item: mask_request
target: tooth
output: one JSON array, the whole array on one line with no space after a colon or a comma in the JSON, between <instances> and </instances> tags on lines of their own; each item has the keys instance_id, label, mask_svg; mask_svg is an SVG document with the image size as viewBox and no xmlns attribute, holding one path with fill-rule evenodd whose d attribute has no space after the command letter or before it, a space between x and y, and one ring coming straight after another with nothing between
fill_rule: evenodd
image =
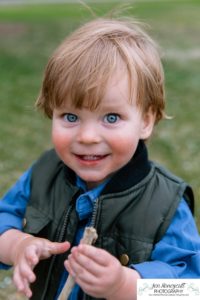
<instances>
[{"instance_id":1,"label":"tooth","mask_svg":"<svg viewBox=\"0 0 200 300\"><path fill-rule=\"evenodd\" d=\"M86 155L82 157L85 159L83 160L96 160L100 157L99 156L95 155Z\"/></svg>"}]
</instances>

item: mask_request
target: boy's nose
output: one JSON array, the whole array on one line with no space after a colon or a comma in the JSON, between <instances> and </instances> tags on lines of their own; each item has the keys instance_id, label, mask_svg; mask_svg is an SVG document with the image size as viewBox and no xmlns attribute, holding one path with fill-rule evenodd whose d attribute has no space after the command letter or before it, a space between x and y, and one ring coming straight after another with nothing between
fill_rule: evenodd
<instances>
[{"instance_id":1,"label":"boy's nose","mask_svg":"<svg viewBox=\"0 0 200 300\"><path fill-rule=\"evenodd\" d=\"M80 128L77 136L77 140L79 143L90 144L95 143L99 143L101 139L101 138L96 127L94 125L90 124L87 125Z\"/></svg>"}]
</instances>

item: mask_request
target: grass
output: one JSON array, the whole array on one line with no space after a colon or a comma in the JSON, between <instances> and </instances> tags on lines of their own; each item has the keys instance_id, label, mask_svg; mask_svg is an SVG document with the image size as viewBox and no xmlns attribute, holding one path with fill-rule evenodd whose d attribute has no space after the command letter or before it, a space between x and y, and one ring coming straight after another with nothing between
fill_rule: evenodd
<instances>
[{"instance_id":1,"label":"grass","mask_svg":"<svg viewBox=\"0 0 200 300\"><path fill-rule=\"evenodd\" d=\"M22 6L0 6L0 67L1 71L0 90L0 134L1 138L0 151L0 194L2 195L7 189L19 176L38 156L44 150L51 147L50 134L50 122L34 110L33 106L38 94L46 62L51 53L66 35L81 23L91 18L91 12L80 4L38 6L34 5ZM198 0L183 1L179 0L169 1L137 1L125 14L132 15L150 25L149 32L159 43L164 54L163 61L166 77L167 113L175 117L170 121L164 121L156 128L154 136L149 145L151 158L161 162L178 175L189 181L194 189L196 197L196 218L200 229L200 186L199 181L200 149L200 138L198 128L199 122L198 113L200 109L199 94L199 85L200 79L199 66L200 54L197 58L191 53L200 51L199 35L200 21L200 4ZM96 15L103 15L118 5L116 3L90 4Z\"/></svg>"}]
</instances>

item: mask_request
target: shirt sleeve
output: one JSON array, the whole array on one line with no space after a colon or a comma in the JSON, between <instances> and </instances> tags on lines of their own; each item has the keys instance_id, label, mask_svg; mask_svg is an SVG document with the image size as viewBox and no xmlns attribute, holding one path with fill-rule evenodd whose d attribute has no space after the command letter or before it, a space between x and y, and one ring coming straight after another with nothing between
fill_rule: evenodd
<instances>
[{"instance_id":1,"label":"shirt sleeve","mask_svg":"<svg viewBox=\"0 0 200 300\"><path fill-rule=\"evenodd\" d=\"M192 214L185 200L182 199L167 231L163 238L156 244L151 257L151 261L137 264L130 266L138 271L142 278L200 278L200 237Z\"/></svg>"},{"instance_id":2,"label":"shirt sleeve","mask_svg":"<svg viewBox=\"0 0 200 300\"><path fill-rule=\"evenodd\" d=\"M22 221L24 217L26 207L29 200L30 194L30 182L32 170L32 168L29 168L19 179L3 197L0 202L0 234L1 234L8 230L12 228L22 230Z\"/></svg>"}]
</instances>

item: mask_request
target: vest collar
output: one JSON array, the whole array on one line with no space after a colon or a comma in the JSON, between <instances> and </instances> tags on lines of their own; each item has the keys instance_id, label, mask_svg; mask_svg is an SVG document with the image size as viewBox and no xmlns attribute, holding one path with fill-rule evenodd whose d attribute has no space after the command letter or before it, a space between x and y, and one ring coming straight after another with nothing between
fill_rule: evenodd
<instances>
[{"instance_id":1,"label":"vest collar","mask_svg":"<svg viewBox=\"0 0 200 300\"><path fill-rule=\"evenodd\" d=\"M150 164L148 160L147 148L146 147L145 143L141 140L139 143L135 153L131 160L123 167L117 172L116 172L110 180L108 184L107 184L102 192L102 194L121 192L137 184L143 179L146 177L150 170Z\"/></svg>"}]
</instances>

